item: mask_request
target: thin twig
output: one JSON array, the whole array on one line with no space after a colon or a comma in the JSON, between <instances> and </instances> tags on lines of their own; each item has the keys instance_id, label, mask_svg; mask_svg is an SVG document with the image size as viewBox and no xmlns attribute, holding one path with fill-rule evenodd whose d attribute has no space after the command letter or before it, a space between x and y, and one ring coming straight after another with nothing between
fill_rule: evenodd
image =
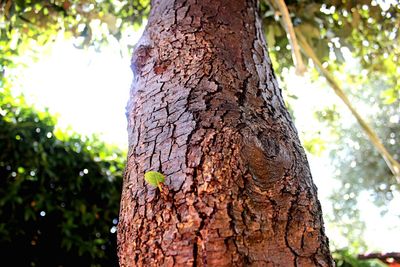
<instances>
[{"instance_id":1,"label":"thin twig","mask_svg":"<svg viewBox=\"0 0 400 267\"><path fill-rule=\"evenodd\" d=\"M282 17L282 23L287 34L289 42L291 46L292 56L294 64L296 68L296 74L301 75L303 75L306 70L306 68L303 62L302 57L300 52L300 48L297 41L294 29L289 13L288 9L284 1L285 0L269 0L273 7L276 5L280 12Z\"/></svg>"},{"instance_id":2,"label":"thin twig","mask_svg":"<svg viewBox=\"0 0 400 267\"><path fill-rule=\"evenodd\" d=\"M300 44L303 51L308 57L312 59L314 63L318 68L331 86L334 91L339 97L351 112L372 143L381 155L385 161L387 165L395 177L398 183L400 183L400 163L396 161L383 145L380 139L376 133L362 117L352 105L350 101L331 73L324 68L315 53L302 34L299 30L296 30L296 34L298 38Z\"/></svg>"}]
</instances>

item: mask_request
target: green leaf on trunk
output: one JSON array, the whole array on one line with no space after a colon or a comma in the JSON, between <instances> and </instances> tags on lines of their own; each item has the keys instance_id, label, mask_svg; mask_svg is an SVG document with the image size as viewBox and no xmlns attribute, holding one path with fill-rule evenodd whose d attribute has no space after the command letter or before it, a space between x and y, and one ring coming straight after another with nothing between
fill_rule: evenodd
<instances>
[{"instance_id":1,"label":"green leaf on trunk","mask_svg":"<svg viewBox=\"0 0 400 267\"><path fill-rule=\"evenodd\" d=\"M162 193L162 189L161 184L165 182L165 178L164 175L158 172L154 171L149 171L145 173L144 178L146 182L150 185L154 187L158 187Z\"/></svg>"}]
</instances>

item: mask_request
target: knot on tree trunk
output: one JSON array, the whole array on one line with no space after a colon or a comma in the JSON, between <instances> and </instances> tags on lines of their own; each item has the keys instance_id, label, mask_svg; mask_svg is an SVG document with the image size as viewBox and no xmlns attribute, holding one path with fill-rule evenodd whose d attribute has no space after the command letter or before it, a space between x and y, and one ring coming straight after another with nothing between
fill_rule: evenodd
<instances>
[{"instance_id":1,"label":"knot on tree trunk","mask_svg":"<svg viewBox=\"0 0 400 267\"><path fill-rule=\"evenodd\" d=\"M138 44L133 53L133 55L131 61L131 68L135 76L139 75L142 71L144 67L148 62L151 57L152 47L149 45L143 45L145 44L140 45Z\"/></svg>"},{"instance_id":2,"label":"knot on tree trunk","mask_svg":"<svg viewBox=\"0 0 400 267\"><path fill-rule=\"evenodd\" d=\"M284 141L277 133L272 131L268 132L262 132L257 135L245 130L242 154L243 158L247 165L253 179L254 185L258 187L261 191L265 191L272 187L275 183L284 177L286 172L290 169L292 159L290 151L286 147Z\"/></svg>"}]
</instances>

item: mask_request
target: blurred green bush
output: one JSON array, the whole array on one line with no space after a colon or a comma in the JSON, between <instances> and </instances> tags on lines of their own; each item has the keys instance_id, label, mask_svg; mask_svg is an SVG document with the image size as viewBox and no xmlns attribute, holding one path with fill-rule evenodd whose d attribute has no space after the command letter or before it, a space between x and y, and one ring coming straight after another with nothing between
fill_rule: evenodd
<instances>
[{"instance_id":1,"label":"blurred green bush","mask_svg":"<svg viewBox=\"0 0 400 267\"><path fill-rule=\"evenodd\" d=\"M0 88L0 257L2 262L10 262L14 266L118 266L116 251L116 227L118 218L120 194L125 157L125 153L118 149L107 145L94 136L89 138L74 133L70 134L55 129L56 119L46 111L41 112L26 103L23 96L15 97L7 90Z\"/></svg>"}]
</instances>

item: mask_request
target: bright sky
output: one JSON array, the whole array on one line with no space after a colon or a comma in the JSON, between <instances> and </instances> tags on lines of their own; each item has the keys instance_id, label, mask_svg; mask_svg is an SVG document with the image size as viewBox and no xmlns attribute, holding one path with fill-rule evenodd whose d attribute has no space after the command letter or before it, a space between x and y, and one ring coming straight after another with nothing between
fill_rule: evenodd
<instances>
[{"instance_id":1,"label":"bright sky","mask_svg":"<svg viewBox=\"0 0 400 267\"><path fill-rule=\"evenodd\" d=\"M29 102L33 102L38 107L48 107L51 113L59 115L59 127L64 128L70 125L76 131L83 134L101 133L102 140L127 148L127 138L125 108L128 98L132 76L129 57L122 58L118 46L104 48L100 54L92 50L87 51L74 48L71 42L57 41L51 53L41 58L41 60L25 70L20 78L21 86L20 90L25 94ZM400 214L400 207L394 205L385 217L381 217L378 209L368 202L368 197L366 194L361 216L369 223L365 238L369 246L377 250L389 252L398 250L398 238L394 238L393 233L400 233L399 225L393 225ZM315 84L310 84L306 78L299 78L293 72L289 71L288 87L300 98L294 107L296 111L296 126L300 133L310 127L310 120L315 105L325 105L329 101L335 101L335 95L327 95L327 89ZM331 206L328 197L335 183L331 176L332 170L327 157L320 158L309 155L309 159L314 179L319 189L319 195L325 212L330 212ZM333 239L340 240L335 230L326 225L328 235ZM396 199L400 200L400 195L397 195ZM136 39L140 36L136 35Z\"/></svg>"},{"instance_id":2,"label":"bright sky","mask_svg":"<svg viewBox=\"0 0 400 267\"><path fill-rule=\"evenodd\" d=\"M130 68L129 58L122 58L118 48L107 47L103 49L101 53L77 49L69 42L58 41L55 45L54 50L25 71L20 81L22 85L20 89L27 97L29 101L40 107L48 107L51 113L59 115L58 127L63 128L70 126L77 132L88 135L94 133L100 133L103 140L125 147L127 146L127 138L125 108L128 98L132 75Z\"/></svg>"}]
</instances>

